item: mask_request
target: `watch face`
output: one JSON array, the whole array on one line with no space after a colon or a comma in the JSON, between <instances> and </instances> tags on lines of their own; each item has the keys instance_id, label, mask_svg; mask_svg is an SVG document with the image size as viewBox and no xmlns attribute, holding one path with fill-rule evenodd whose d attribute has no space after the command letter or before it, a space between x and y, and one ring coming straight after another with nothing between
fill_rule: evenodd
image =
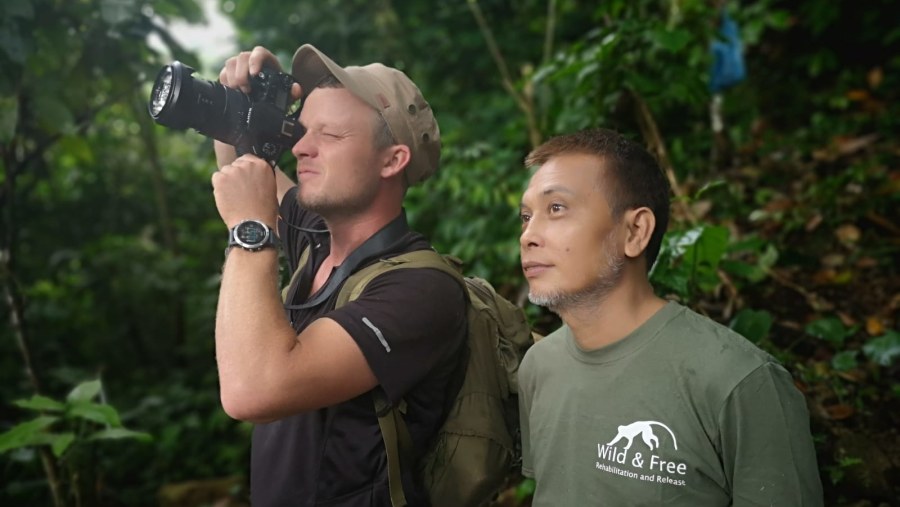
<instances>
[{"instance_id":1,"label":"watch face","mask_svg":"<svg viewBox=\"0 0 900 507\"><path fill-rule=\"evenodd\" d=\"M256 221L246 221L238 225L235 229L234 235L236 242L242 246L252 248L257 248L263 245L268 238L269 232L268 228Z\"/></svg>"}]
</instances>

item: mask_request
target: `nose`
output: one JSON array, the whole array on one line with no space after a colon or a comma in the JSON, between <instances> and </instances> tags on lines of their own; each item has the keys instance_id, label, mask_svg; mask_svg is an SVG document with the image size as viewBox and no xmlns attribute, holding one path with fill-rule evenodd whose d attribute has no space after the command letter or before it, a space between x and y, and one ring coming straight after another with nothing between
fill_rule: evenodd
<instances>
[{"instance_id":1,"label":"nose","mask_svg":"<svg viewBox=\"0 0 900 507\"><path fill-rule=\"evenodd\" d=\"M313 155L314 151L314 144L312 141L313 136L311 132L305 131L304 133L293 146L291 150L292 154L299 160L302 157L308 157Z\"/></svg>"},{"instance_id":2,"label":"nose","mask_svg":"<svg viewBox=\"0 0 900 507\"><path fill-rule=\"evenodd\" d=\"M542 241L539 229L540 229L533 216L532 219L528 222L523 223L522 231L520 237L520 249L523 251L541 245Z\"/></svg>"}]
</instances>

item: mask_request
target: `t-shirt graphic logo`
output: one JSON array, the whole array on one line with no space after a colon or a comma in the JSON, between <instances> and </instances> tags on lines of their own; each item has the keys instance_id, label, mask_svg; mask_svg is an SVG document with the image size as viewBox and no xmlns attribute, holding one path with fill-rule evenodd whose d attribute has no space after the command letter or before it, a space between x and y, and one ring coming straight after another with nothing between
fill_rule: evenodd
<instances>
[{"instance_id":1,"label":"t-shirt graphic logo","mask_svg":"<svg viewBox=\"0 0 900 507\"><path fill-rule=\"evenodd\" d=\"M623 450L628 450L632 445L634 437L640 434L644 443L648 446L651 451L659 447L659 441L652 429L652 425L657 425L667 430L672 437L674 447L677 451L677 443L674 434L671 429L664 424L656 421L637 421L630 424L618 426L618 433L614 439L605 445L612 446L624 438L628 440L627 444Z\"/></svg>"},{"instance_id":2,"label":"t-shirt graphic logo","mask_svg":"<svg viewBox=\"0 0 900 507\"><path fill-rule=\"evenodd\" d=\"M598 471L645 482L673 486L684 487L687 483L689 470L686 462L679 461L667 443L666 450L659 452L660 444L654 426L662 427L670 434L675 452L678 448L674 433L669 427L659 421L636 421L630 424L618 426L618 434L607 444L598 443L595 467ZM633 451L628 450L634 445L634 439L639 435L650 451L644 451L640 445ZM620 449L616 444L626 440L625 447ZM662 436L664 440L669 440L663 432Z\"/></svg>"}]
</instances>

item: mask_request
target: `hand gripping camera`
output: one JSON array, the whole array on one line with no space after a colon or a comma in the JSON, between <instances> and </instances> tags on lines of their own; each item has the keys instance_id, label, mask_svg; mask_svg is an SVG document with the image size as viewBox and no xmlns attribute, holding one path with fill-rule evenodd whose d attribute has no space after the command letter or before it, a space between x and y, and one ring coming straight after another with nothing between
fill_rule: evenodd
<instances>
[{"instance_id":1,"label":"hand gripping camera","mask_svg":"<svg viewBox=\"0 0 900 507\"><path fill-rule=\"evenodd\" d=\"M180 129L192 128L202 134L235 147L238 156L251 153L265 160L274 167L283 152L290 149L302 136L305 131L298 121L299 109L290 115L292 85L295 81L291 75L267 69L251 77L251 91L249 95L215 82L192 78L193 68L176 61L163 67L158 74L151 92L148 108L150 114L156 122L169 128Z\"/></svg>"}]
</instances>

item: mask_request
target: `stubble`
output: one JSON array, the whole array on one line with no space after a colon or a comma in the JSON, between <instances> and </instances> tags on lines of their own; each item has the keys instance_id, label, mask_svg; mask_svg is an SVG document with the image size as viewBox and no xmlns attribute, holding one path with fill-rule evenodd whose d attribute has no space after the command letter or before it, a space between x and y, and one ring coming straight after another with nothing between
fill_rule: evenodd
<instances>
[{"instance_id":1,"label":"stubble","mask_svg":"<svg viewBox=\"0 0 900 507\"><path fill-rule=\"evenodd\" d=\"M602 255L605 261L605 268L590 285L576 291L568 292L560 290L551 291L544 293L537 293L530 291L528 297L530 302L536 305L543 306L556 314L581 307L594 306L602 302L619 282L622 276L625 264L625 257L616 253L612 233L603 243Z\"/></svg>"}]
</instances>

